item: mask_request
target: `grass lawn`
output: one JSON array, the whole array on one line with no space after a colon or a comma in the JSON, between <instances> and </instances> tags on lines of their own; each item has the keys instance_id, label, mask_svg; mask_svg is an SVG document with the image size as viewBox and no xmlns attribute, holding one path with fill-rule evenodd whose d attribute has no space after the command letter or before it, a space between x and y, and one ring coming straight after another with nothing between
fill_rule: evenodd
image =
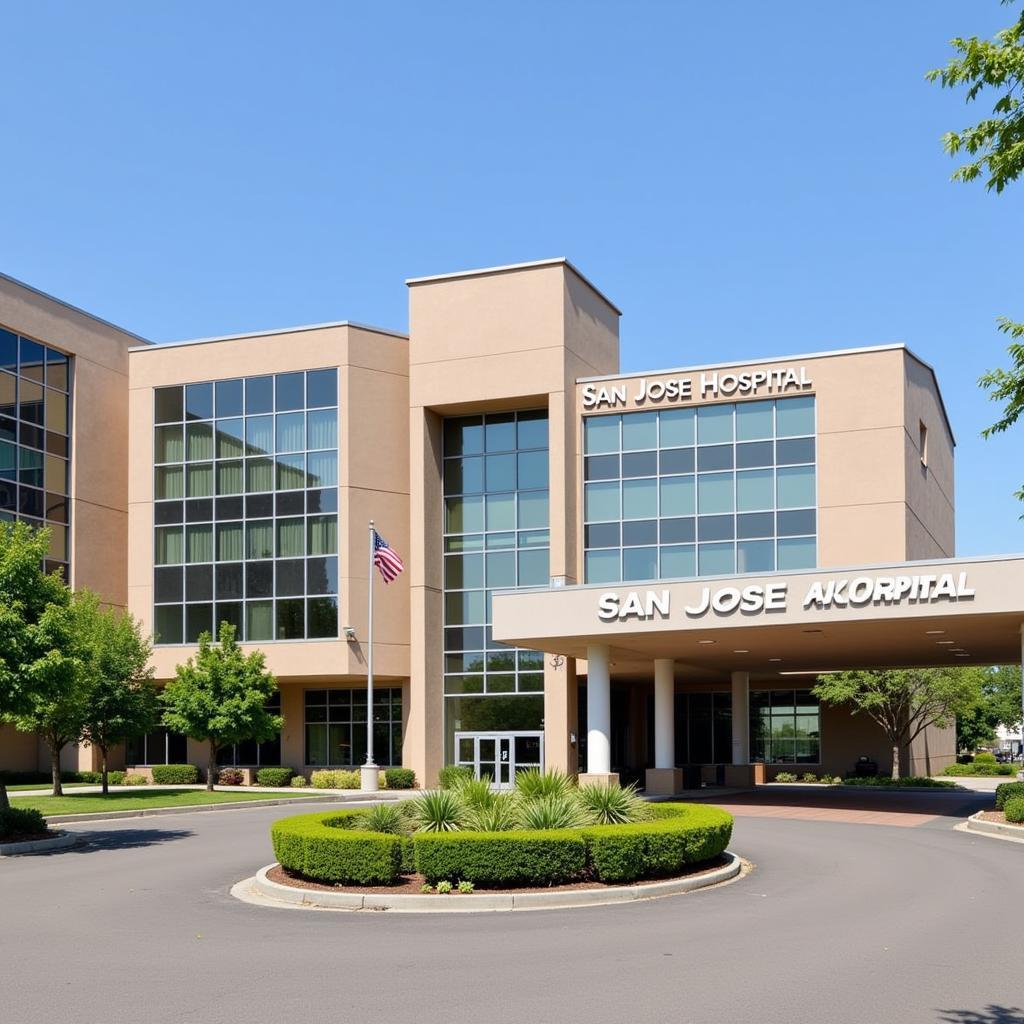
<instances>
[{"instance_id":1,"label":"grass lawn","mask_svg":"<svg viewBox=\"0 0 1024 1024\"><path fill-rule=\"evenodd\" d=\"M45 815L92 813L107 811L130 810L239 802L282 798L279 794L216 791L212 793L202 790L161 790L148 793L135 791L123 791L113 792L106 796L96 793L68 794L62 797L42 796L11 797L11 806L35 808ZM294 797L301 800L303 796L312 795L295 793L283 798L288 799Z\"/></svg>"},{"instance_id":2,"label":"grass lawn","mask_svg":"<svg viewBox=\"0 0 1024 1024\"><path fill-rule=\"evenodd\" d=\"M21 791L43 790L52 788L51 782L42 782L40 783L34 783L10 785L6 787L9 793ZM73 788L79 788L96 784L77 782L64 782L62 785L64 789Z\"/></svg>"}]
</instances>

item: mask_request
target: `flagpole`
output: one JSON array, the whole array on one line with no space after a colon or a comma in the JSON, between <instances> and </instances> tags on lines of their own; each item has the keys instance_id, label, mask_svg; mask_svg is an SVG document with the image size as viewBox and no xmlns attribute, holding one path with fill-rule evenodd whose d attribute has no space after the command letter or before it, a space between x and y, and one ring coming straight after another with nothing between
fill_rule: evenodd
<instances>
[{"instance_id":1,"label":"flagpole","mask_svg":"<svg viewBox=\"0 0 1024 1024\"><path fill-rule=\"evenodd\" d=\"M375 528L374 521L370 519L369 526L368 588L368 640L367 665L367 755L365 764L361 767L361 792L377 792L379 787L379 770L374 761L373 744L373 690L374 686L373 667L373 640L374 620L373 613Z\"/></svg>"}]
</instances>

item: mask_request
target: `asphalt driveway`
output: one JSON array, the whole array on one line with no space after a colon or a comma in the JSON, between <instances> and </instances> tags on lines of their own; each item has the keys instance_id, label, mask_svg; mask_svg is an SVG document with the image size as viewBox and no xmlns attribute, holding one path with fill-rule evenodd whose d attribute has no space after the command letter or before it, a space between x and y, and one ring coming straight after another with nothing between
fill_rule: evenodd
<instances>
[{"instance_id":1,"label":"asphalt driveway","mask_svg":"<svg viewBox=\"0 0 1024 1024\"><path fill-rule=\"evenodd\" d=\"M228 895L229 886L272 859L267 830L282 808L227 811L76 826L89 841L72 852L0 861L0 986L3 1024L39 1024L56 1020L205 1024L307 1021L523 1024L529 1022L725 1024L897 1024L1024 1024L1024 987L1018 933L1024 890L1024 846L953 831L957 817L938 813L913 827L756 814L739 807L733 848L757 865L752 875L726 887L648 903L571 911L468 915L355 914L268 909L239 903Z\"/></svg>"}]
</instances>

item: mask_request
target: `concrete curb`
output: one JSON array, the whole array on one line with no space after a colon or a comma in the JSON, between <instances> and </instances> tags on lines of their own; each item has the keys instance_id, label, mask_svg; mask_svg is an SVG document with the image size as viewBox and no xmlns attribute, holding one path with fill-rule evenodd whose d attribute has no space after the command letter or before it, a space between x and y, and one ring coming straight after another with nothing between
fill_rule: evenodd
<instances>
[{"instance_id":1,"label":"concrete curb","mask_svg":"<svg viewBox=\"0 0 1024 1024\"><path fill-rule=\"evenodd\" d=\"M22 855L45 853L66 849L75 845L79 842L80 837L74 833L63 832L53 837L35 841L16 843L0 843L0 858Z\"/></svg>"},{"instance_id":2,"label":"concrete curb","mask_svg":"<svg viewBox=\"0 0 1024 1024\"><path fill-rule=\"evenodd\" d=\"M109 811L45 816L48 823L69 823L98 821L228 810L255 809L276 806L301 806L318 803L379 802L376 796L363 797L311 796L307 797L273 799L188 805L169 807L114 811Z\"/></svg>"},{"instance_id":3,"label":"concrete curb","mask_svg":"<svg viewBox=\"0 0 1024 1024\"><path fill-rule=\"evenodd\" d=\"M232 895L246 902L296 909L390 911L412 913L471 913L573 908L617 904L665 897L689 892L730 881L740 875L744 862L734 853L726 851L729 863L711 872L699 876L600 889L566 890L549 892L505 893L484 892L447 897L435 895L332 892L297 888L271 881L266 874L278 864L266 865L253 877L238 883L231 890Z\"/></svg>"},{"instance_id":4,"label":"concrete curb","mask_svg":"<svg viewBox=\"0 0 1024 1024\"><path fill-rule=\"evenodd\" d=\"M1024 842L1024 825L1019 825L982 820L979 815L985 812L979 812L969 817L966 822L966 831L997 836L1001 838L1010 838L1018 842Z\"/></svg>"}]
</instances>

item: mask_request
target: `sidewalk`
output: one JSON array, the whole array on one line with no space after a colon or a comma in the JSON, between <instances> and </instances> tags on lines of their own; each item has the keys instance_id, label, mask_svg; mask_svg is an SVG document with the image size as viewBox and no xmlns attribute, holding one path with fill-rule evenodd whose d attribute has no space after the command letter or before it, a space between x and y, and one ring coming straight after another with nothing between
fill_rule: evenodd
<instances>
[{"instance_id":1,"label":"sidewalk","mask_svg":"<svg viewBox=\"0 0 1024 1024\"><path fill-rule=\"evenodd\" d=\"M221 786L216 784L213 791L229 793L267 793L276 796L315 796L332 797L342 800L367 798L397 800L418 795L419 790L392 790L382 789L375 793L368 794L358 790L326 789L310 787ZM185 784L177 785L149 784L132 786L109 786L109 792L134 792L141 796L163 790L185 790L206 791L205 784ZM49 796L53 793L51 786L30 790L8 790L9 797ZM64 791L64 796L101 794L101 785L75 786Z\"/></svg>"}]
</instances>

